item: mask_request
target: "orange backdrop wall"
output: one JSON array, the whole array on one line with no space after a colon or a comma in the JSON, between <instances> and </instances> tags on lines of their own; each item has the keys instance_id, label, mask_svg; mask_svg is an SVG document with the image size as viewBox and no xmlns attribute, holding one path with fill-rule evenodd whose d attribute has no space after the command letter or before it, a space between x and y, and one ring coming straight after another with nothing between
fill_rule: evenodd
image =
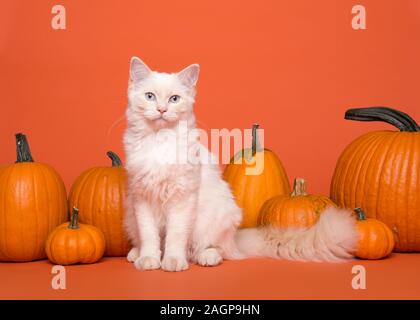
<instances>
[{"instance_id":1,"label":"orange backdrop wall","mask_svg":"<svg viewBox=\"0 0 420 320\"><path fill-rule=\"evenodd\" d=\"M344 147L362 133L376 129L391 129L387 124L351 123L343 119L344 112L348 107L378 105L393 106L408 113L420 122L420 0L361 0L357 1L343 0L257 0L181 0L177 1L145 0L108 1L90 0L32 1L0 0L0 164L15 162L14 134L21 131L28 135L35 160L53 165L62 176L68 188L80 172L92 166L109 164L105 152L110 149L122 154L122 135L125 125L124 118L129 61L131 55L138 55L153 68L162 71L176 71L195 61L202 66L195 109L202 128L246 128L256 121L265 129L265 145L275 151L283 161L290 178L297 176L307 177L311 192L328 193L335 162ZM67 30L54 30L51 26L51 8L57 4L65 5L67 14ZM351 28L352 6L363 4L367 11L367 30L356 30Z\"/></svg>"}]
</instances>

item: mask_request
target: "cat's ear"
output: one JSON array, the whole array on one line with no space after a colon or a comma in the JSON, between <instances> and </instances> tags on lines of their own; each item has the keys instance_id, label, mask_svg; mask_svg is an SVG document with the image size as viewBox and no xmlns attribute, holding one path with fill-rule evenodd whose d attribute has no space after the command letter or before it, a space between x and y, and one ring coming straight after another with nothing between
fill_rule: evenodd
<instances>
[{"instance_id":1,"label":"cat's ear","mask_svg":"<svg viewBox=\"0 0 420 320\"><path fill-rule=\"evenodd\" d=\"M182 81L182 83L188 87L194 87L196 84L198 80L199 72L200 68L198 64L192 64L181 71L177 73L178 78Z\"/></svg>"},{"instance_id":2,"label":"cat's ear","mask_svg":"<svg viewBox=\"0 0 420 320\"><path fill-rule=\"evenodd\" d=\"M140 59L137 57L133 57L131 58L130 69L130 80L134 82L138 82L144 79L149 75L151 71L149 67Z\"/></svg>"}]
</instances>

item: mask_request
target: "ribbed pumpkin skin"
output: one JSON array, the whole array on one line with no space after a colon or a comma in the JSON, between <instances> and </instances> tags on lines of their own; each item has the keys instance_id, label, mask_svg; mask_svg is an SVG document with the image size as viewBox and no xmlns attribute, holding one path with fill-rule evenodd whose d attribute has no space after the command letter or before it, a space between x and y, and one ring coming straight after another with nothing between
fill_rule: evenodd
<instances>
[{"instance_id":1,"label":"ribbed pumpkin skin","mask_svg":"<svg viewBox=\"0 0 420 320\"><path fill-rule=\"evenodd\" d=\"M93 226L83 224L79 224L79 229L68 229L69 223L67 222L62 224L52 231L47 240L45 248L48 258L53 263L61 265L67 265L79 263L94 263L101 259L105 250L105 239L103 233L97 228Z\"/></svg>"},{"instance_id":2,"label":"ribbed pumpkin skin","mask_svg":"<svg viewBox=\"0 0 420 320\"><path fill-rule=\"evenodd\" d=\"M67 195L63 181L54 169L48 165L35 162L22 162L3 167L0 173L0 261L23 262L31 261L45 258L45 242L50 232L61 223L67 220Z\"/></svg>"},{"instance_id":3,"label":"ribbed pumpkin skin","mask_svg":"<svg viewBox=\"0 0 420 320\"><path fill-rule=\"evenodd\" d=\"M124 206L124 201L126 190L126 174L124 168L115 166L116 167L99 167L90 169L81 174L74 183L69 194L69 207L76 207L80 210L79 217L80 222L98 227L103 232L106 242L105 256L125 256L130 248L130 244L123 228Z\"/></svg>"},{"instance_id":4,"label":"ribbed pumpkin skin","mask_svg":"<svg viewBox=\"0 0 420 320\"><path fill-rule=\"evenodd\" d=\"M268 226L269 225L283 228L296 227L309 227L315 224L318 220L322 211L326 209L329 206L337 206L328 197L321 195L312 195L304 193L305 187L304 179L295 179L294 186L294 192L290 195L284 195L276 196L266 201L261 208L258 220L258 225ZM297 187L298 184L303 184L301 191ZM302 190L303 194L300 193Z\"/></svg>"},{"instance_id":5,"label":"ribbed pumpkin skin","mask_svg":"<svg viewBox=\"0 0 420 320\"><path fill-rule=\"evenodd\" d=\"M263 172L259 175L246 175L245 171L249 163L253 163L242 158L242 163L236 164L232 163L226 166L223 176L225 180L229 183L237 203L243 210L243 220L241 226L242 228L253 227L257 226L258 217L261 207L265 201L277 195L285 195L290 193L290 187L288 177L282 164L276 155L268 149L257 152L264 152L264 167ZM258 158L258 155L253 156Z\"/></svg>"},{"instance_id":6,"label":"ribbed pumpkin skin","mask_svg":"<svg viewBox=\"0 0 420 320\"><path fill-rule=\"evenodd\" d=\"M377 131L366 134L358 138L347 147L339 158L333 177L331 187L331 199L340 206L350 208L363 207L368 217L380 220L387 224L394 233L396 242L395 251L401 252L420 251L420 132Z\"/></svg>"},{"instance_id":7,"label":"ribbed pumpkin skin","mask_svg":"<svg viewBox=\"0 0 420 320\"><path fill-rule=\"evenodd\" d=\"M306 195L308 196L299 196L295 197L285 196L277 196L265 202L261 209L258 221L258 225L270 225L284 228L293 227L309 227L315 224L318 220L322 211L328 206L336 206L329 198L322 196Z\"/></svg>"},{"instance_id":8,"label":"ribbed pumpkin skin","mask_svg":"<svg viewBox=\"0 0 420 320\"><path fill-rule=\"evenodd\" d=\"M380 259L385 257L389 255L392 251L395 245L394 236L392 232L387 225L380 221L375 219L367 219L365 220L359 220L357 223L357 227L360 238L358 243L357 250L355 256L363 259Z\"/></svg>"}]
</instances>

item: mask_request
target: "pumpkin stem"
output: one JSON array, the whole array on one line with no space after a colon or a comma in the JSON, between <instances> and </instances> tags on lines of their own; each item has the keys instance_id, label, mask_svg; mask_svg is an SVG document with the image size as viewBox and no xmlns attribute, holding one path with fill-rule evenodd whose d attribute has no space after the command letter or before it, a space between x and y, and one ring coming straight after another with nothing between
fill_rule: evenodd
<instances>
[{"instance_id":1,"label":"pumpkin stem","mask_svg":"<svg viewBox=\"0 0 420 320\"><path fill-rule=\"evenodd\" d=\"M112 151L108 151L107 154L107 156L111 159L112 163L112 167L118 167L122 166L122 162L118 155Z\"/></svg>"},{"instance_id":2,"label":"pumpkin stem","mask_svg":"<svg viewBox=\"0 0 420 320\"><path fill-rule=\"evenodd\" d=\"M16 143L17 159L16 163L27 162L34 162L29 146L27 139L25 135L21 133L17 133L16 135L15 133Z\"/></svg>"},{"instance_id":3,"label":"pumpkin stem","mask_svg":"<svg viewBox=\"0 0 420 320\"><path fill-rule=\"evenodd\" d=\"M255 155L257 151L261 151L261 147L260 145L257 131L259 127L259 124L253 124L252 129L252 156L254 156Z\"/></svg>"},{"instance_id":4,"label":"pumpkin stem","mask_svg":"<svg viewBox=\"0 0 420 320\"><path fill-rule=\"evenodd\" d=\"M303 196L307 195L306 188L306 183L305 179L301 178L295 178L294 181L293 186L293 190L291 194L291 196Z\"/></svg>"},{"instance_id":5,"label":"pumpkin stem","mask_svg":"<svg viewBox=\"0 0 420 320\"><path fill-rule=\"evenodd\" d=\"M81 227L78 224L78 209L75 207L73 207L72 211L71 220L68 227L70 229L78 229Z\"/></svg>"},{"instance_id":6,"label":"pumpkin stem","mask_svg":"<svg viewBox=\"0 0 420 320\"><path fill-rule=\"evenodd\" d=\"M403 132L419 132L420 128L416 121L404 112L400 111L387 107L370 107L366 108L355 108L347 110L345 114L345 119L359 121L380 121L388 123L394 126Z\"/></svg>"},{"instance_id":7,"label":"pumpkin stem","mask_svg":"<svg viewBox=\"0 0 420 320\"><path fill-rule=\"evenodd\" d=\"M362 208L358 207L359 208L355 208L354 211L355 211L357 215L357 219L360 220L366 220L366 215L363 210Z\"/></svg>"}]
</instances>

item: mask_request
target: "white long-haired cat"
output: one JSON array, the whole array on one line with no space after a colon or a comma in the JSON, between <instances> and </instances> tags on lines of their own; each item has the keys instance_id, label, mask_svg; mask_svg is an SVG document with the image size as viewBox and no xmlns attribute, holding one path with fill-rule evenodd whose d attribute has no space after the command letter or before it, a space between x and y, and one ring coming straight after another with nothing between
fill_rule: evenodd
<instances>
[{"instance_id":1,"label":"white long-haired cat","mask_svg":"<svg viewBox=\"0 0 420 320\"><path fill-rule=\"evenodd\" d=\"M187 269L190 261L205 266L216 266L226 259L239 259L251 256L262 256L301 260L324 261L336 261L350 258L355 247L356 239L355 222L349 211L330 209L323 213L317 225L307 229L280 230L275 228L264 228L236 230L241 221L242 212L235 202L228 184L222 178L218 165L205 162L194 163L173 161L182 144L192 150L208 151L197 140L178 130L181 123L186 123L189 129L195 128L195 118L193 110L196 84L200 67L195 63L177 73L168 74L152 71L138 57L132 57L128 92L127 127L124 137L128 178L128 195L126 201L125 226L133 246L127 257L140 270L162 269L168 271L179 271ZM174 143L174 135L179 143Z\"/></svg>"}]
</instances>

